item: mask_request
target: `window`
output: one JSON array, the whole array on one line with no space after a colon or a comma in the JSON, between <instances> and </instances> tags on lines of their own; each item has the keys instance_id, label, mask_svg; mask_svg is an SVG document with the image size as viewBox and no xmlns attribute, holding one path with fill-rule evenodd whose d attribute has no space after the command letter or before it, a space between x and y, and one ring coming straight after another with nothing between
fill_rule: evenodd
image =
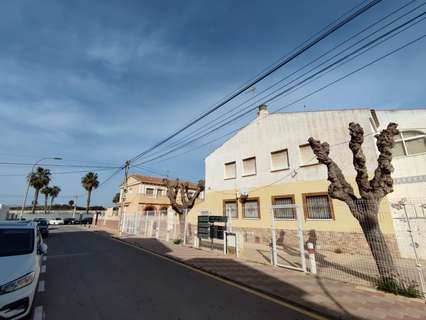
<instances>
[{"instance_id":1,"label":"window","mask_svg":"<svg viewBox=\"0 0 426 320\"><path fill-rule=\"evenodd\" d=\"M257 175L256 174L256 159L255 157L251 157L243 160L243 176Z\"/></svg>"},{"instance_id":2,"label":"window","mask_svg":"<svg viewBox=\"0 0 426 320\"><path fill-rule=\"evenodd\" d=\"M260 218L259 203L258 199L249 199L244 202L243 203L243 210L244 218Z\"/></svg>"},{"instance_id":3,"label":"window","mask_svg":"<svg viewBox=\"0 0 426 320\"><path fill-rule=\"evenodd\" d=\"M238 218L237 200L225 200L224 203L224 216L230 217L233 218Z\"/></svg>"},{"instance_id":4,"label":"window","mask_svg":"<svg viewBox=\"0 0 426 320\"><path fill-rule=\"evenodd\" d=\"M271 152L271 171L276 171L288 169L289 167L288 153L287 148L286 150L282 150L273 152Z\"/></svg>"},{"instance_id":5,"label":"window","mask_svg":"<svg viewBox=\"0 0 426 320\"><path fill-rule=\"evenodd\" d=\"M275 219L295 219L296 215L295 208L274 208L274 215ZM291 205L295 203L294 198L295 197L291 195L289 196L277 196L272 198L272 205Z\"/></svg>"},{"instance_id":6,"label":"window","mask_svg":"<svg viewBox=\"0 0 426 320\"><path fill-rule=\"evenodd\" d=\"M9 229L0 229L0 257L4 257L22 255L26 255L32 253L34 249L34 229L15 229L11 228Z\"/></svg>"},{"instance_id":7,"label":"window","mask_svg":"<svg viewBox=\"0 0 426 320\"><path fill-rule=\"evenodd\" d=\"M157 198L161 197L165 194L163 194L163 190L161 189L157 189Z\"/></svg>"},{"instance_id":8,"label":"window","mask_svg":"<svg viewBox=\"0 0 426 320\"><path fill-rule=\"evenodd\" d=\"M155 196L154 195L154 189L152 188L146 188L145 192L146 196L151 197Z\"/></svg>"},{"instance_id":9,"label":"window","mask_svg":"<svg viewBox=\"0 0 426 320\"><path fill-rule=\"evenodd\" d=\"M301 160L301 166L306 166L318 164L318 162L309 144L304 144L306 145L301 145L300 144L299 149Z\"/></svg>"},{"instance_id":10,"label":"window","mask_svg":"<svg viewBox=\"0 0 426 320\"><path fill-rule=\"evenodd\" d=\"M395 145L392 151L393 155L396 156L413 155L417 154L426 153L426 134L422 132L418 131L402 131L399 135L395 140Z\"/></svg>"},{"instance_id":11,"label":"window","mask_svg":"<svg viewBox=\"0 0 426 320\"><path fill-rule=\"evenodd\" d=\"M327 193L323 193L319 194L304 194L303 197L305 216L306 219L333 219L333 213L332 208L331 201Z\"/></svg>"},{"instance_id":12,"label":"window","mask_svg":"<svg viewBox=\"0 0 426 320\"><path fill-rule=\"evenodd\" d=\"M232 179L236 178L236 162L228 162L230 163L226 163L225 166L224 178L227 179Z\"/></svg>"}]
</instances>

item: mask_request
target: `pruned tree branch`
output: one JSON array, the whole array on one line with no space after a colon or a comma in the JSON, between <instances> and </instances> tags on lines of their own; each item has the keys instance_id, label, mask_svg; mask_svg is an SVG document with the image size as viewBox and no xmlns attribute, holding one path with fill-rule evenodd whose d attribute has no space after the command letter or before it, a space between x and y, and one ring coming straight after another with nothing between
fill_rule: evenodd
<instances>
[{"instance_id":1,"label":"pruned tree branch","mask_svg":"<svg viewBox=\"0 0 426 320\"><path fill-rule=\"evenodd\" d=\"M368 178L368 173L366 165L366 159L362 149L362 145L364 141L364 131L362 127L357 123L350 122L349 126L350 138L349 147L353 154L353 164L355 169L357 173L356 180L360 194L362 198L369 198L371 189L370 184Z\"/></svg>"},{"instance_id":2,"label":"pruned tree branch","mask_svg":"<svg viewBox=\"0 0 426 320\"><path fill-rule=\"evenodd\" d=\"M176 212L180 214L184 214L185 210L185 207L177 202L177 197L179 190L179 183L180 185L178 178L173 184L167 179L162 179L165 184L167 188L167 195L170 201L172 207Z\"/></svg>"},{"instance_id":3,"label":"pruned tree branch","mask_svg":"<svg viewBox=\"0 0 426 320\"><path fill-rule=\"evenodd\" d=\"M393 180L391 174L394 170L394 169L391 163L392 159L392 149L395 143L395 136L399 134L396 123L389 123L386 129L383 130L377 135L375 137L377 141L376 144L380 154L377 161L378 165L375 171L374 176L371 180L370 183L374 197L378 200L382 199L385 196L393 191Z\"/></svg>"},{"instance_id":4,"label":"pruned tree branch","mask_svg":"<svg viewBox=\"0 0 426 320\"><path fill-rule=\"evenodd\" d=\"M184 214L186 210L190 210L194 205L196 200L201 192L204 191L204 180L199 180L197 188L191 196L190 192L190 188L188 183L180 183L178 178L173 185L168 179L162 179L166 185L167 189L167 194L170 201L173 209L180 214ZM177 199L180 192L181 203L177 203Z\"/></svg>"},{"instance_id":5,"label":"pruned tree branch","mask_svg":"<svg viewBox=\"0 0 426 320\"><path fill-rule=\"evenodd\" d=\"M318 140L316 140L311 136L308 141L313 151L319 162L327 166L328 172L328 179L330 183L328 190L329 195L333 198L343 201L350 207L354 207L354 200L356 200L352 186L347 182L341 170L338 166L329 156L329 144L326 142L322 143Z\"/></svg>"}]
</instances>

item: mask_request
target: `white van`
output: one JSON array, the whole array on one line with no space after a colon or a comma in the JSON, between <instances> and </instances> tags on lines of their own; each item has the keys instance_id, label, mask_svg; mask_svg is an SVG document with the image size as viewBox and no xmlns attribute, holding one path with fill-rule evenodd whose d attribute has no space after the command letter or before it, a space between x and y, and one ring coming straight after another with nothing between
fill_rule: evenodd
<instances>
[{"instance_id":1,"label":"white van","mask_svg":"<svg viewBox=\"0 0 426 320\"><path fill-rule=\"evenodd\" d=\"M4 221L0 223L0 319L21 319L25 317L30 313L39 277L41 266L42 256L47 253L47 246L44 242L38 230L36 223L23 221Z\"/></svg>"}]
</instances>

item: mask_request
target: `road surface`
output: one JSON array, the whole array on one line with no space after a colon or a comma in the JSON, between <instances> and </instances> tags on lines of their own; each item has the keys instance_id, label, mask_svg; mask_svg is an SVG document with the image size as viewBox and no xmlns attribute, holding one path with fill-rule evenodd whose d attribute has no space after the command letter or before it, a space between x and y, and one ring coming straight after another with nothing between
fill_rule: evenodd
<instances>
[{"instance_id":1,"label":"road surface","mask_svg":"<svg viewBox=\"0 0 426 320\"><path fill-rule=\"evenodd\" d=\"M36 295L34 319L43 318L47 320L72 320L76 319L105 320L162 319L191 320L213 319L218 320L253 319L312 319L306 315L205 275L139 250L105 236L94 233L77 226L55 226L48 240L48 255L45 262L46 270L42 278L42 290Z\"/></svg>"}]
</instances>

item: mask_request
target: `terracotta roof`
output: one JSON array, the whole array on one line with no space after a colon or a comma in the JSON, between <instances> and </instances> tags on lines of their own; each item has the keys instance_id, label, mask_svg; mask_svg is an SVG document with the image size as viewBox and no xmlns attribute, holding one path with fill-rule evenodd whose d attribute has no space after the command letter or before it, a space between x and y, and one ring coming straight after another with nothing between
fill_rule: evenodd
<instances>
[{"instance_id":1,"label":"terracotta roof","mask_svg":"<svg viewBox=\"0 0 426 320\"><path fill-rule=\"evenodd\" d=\"M148 176L136 174L131 174L128 178L132 177L138 180L143 183L156 185L165 186L165 185L163 181L164 178L162 177L158 177ZM188 183L190 188L197 189L198 185L197 184L192 182L180 180L184 183L186 182ZM173 182L176 180L170 180Z\"/></svg>"}]
</instances>

